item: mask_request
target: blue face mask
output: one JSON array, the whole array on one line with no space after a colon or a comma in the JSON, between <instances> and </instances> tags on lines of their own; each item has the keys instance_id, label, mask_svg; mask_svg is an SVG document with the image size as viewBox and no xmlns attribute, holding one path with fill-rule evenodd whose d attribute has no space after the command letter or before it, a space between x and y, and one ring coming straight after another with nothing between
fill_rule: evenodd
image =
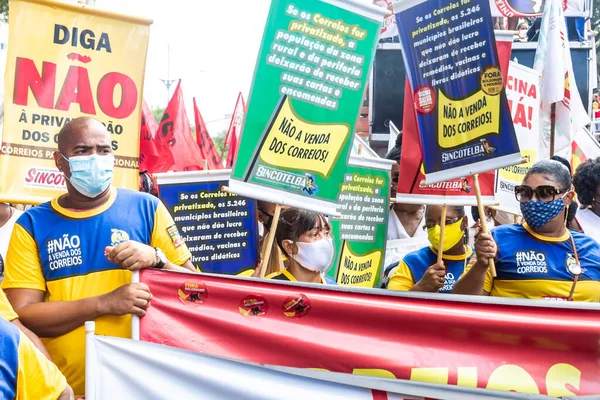
<instances>
[{"instance_id":1,"label":"blue face mask","mask_svg":"<svg viewBox=\"0 0 600 400\"><path fill-rule=\"evenodd\" d=\"M71 177L67 178L71 184L78 192L87 197L91 198L95 198L102 193L109 187L113 177L113 172L115 159L113 155L97 155L97 154L81 156L73 156L68 159L61 154L64 159L68 161L71 173Z\"/></svg>"},{"instance_id":2,"label":"blue face mask","mask_svg":"<svg viewBox=\"0 0 600 400\"><path fill-rule=\"evenodd\" d=\"M542 227L548 223L557 216L564 210L564 203L563 198L560 198L548 203L532 200L520 203L520 209L524 219L528 225L535 229Z\"/></svg>"}]
</instances>

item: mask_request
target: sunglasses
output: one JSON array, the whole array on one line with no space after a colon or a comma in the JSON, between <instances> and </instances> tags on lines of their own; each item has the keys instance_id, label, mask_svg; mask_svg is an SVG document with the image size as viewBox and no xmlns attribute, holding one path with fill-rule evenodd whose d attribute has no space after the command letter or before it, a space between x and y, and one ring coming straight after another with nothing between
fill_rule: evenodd
<instances>
[{"instance_id":1,"label":"sunglasses","mask_svg":"<svg viewBox=\"0 0 600 400\"><path fill-rule=\"evenodd\" d=\"M532 200L534 195L540 201L548 203L556 200L556 196L564 193L568 192L568 189L558 189L553 186L549 185L541 185L534 189L529 186L525 185L519 185L514 188L515 196L516 200L520 202L526 202Z\"/></svg>"},{"instance_id":2,"label":"sunglasses","mask_svg":"<svg viewBox=\"0 0 600 400\"><path fill-rule=\"evenodd\" d=\"M441 225L440 224L432 221L426 221L422 229L425 230L432 228L433 228L437 225ZM459 220L464 217L457 217L452 219L448 218L445 221L445 225L447 226L455 223L459 221Z\"/></svg>"}]
</instances>

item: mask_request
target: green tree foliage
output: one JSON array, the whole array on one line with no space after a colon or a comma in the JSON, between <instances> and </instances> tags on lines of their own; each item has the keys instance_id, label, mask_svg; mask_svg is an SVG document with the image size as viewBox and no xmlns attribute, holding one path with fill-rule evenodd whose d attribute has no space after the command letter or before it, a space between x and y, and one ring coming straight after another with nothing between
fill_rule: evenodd
<instances>
[{"instance_id":1,"label":"green tree foliage","mask_svg":"<svg viewBox=\"0 0 600 400\"><path fill-rule=\"evenodd\" d=\"M220 154L222 153L226 134L226 130L221 130L216 136L212 136L213 141L217 150Z\"/></svg>"},{"instance_id":2,"label":"green tree foliage","mask_svg":"<svg viewBox=\"0 0 600 400\"><path fill-rule=\"evenodd\" d=\"M154 116L158 123L160 123L162 119L165 109L164 107L161 107L157 108L151 109Z\"/></svg>"},{"instance_id":3,"label":"green tree foliage","mask_svg":"<svg viewBox=\"0 0 600 400\"><path fill-rule=\"evenodd\" d=\"M9 1L7 0L0 0L0 21L5 22L9 21L8 20L8 16L9 4L8 6Z\"/></svg>"}]
</instances>

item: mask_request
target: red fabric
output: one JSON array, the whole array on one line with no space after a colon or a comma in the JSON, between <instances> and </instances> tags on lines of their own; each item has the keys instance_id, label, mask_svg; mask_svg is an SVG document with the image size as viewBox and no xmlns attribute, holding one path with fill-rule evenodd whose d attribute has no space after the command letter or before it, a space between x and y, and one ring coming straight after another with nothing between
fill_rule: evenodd
<instances>
[{"instance_id":1,"label":"red fabric","mask_svg":"<svg viewBox=\"0 0 600 400\"><path fill-rule=\"evenodd\" d=\"M577 395L600 394L600 373L598 337L600 326L598 311L537 305L531 307L470 302L476 298L457 296L453 301L396 296L387 291L363 293L355 291L340 291L333 288L313 288L260 280L243 280L230 277L145 269L140 272L140 281L148 285L153 296L151 305L140 322L140 339L217 356L261 363L303 368L321 368L336 372L372 374L401 379L429 378L431 382L440 382L506 390L527 388L555 396L565 395L565 388Z\"/></svg>"},{"instance_id":2,"label":"red fabric","mask_svg":"<svg viewBox=\"0 0 600 400\"><path fill-rule=\"evenodd\" d=\"M160 153L158 151L154 137L158 127L158 123L147 104L143 99L142 109L140 131L140 152L139 171L147 171L151 173L155 172L155 166L158 161Z\"/></svg>"},{"instance_id":3,"label":"red fabric","mask_svg":"<svg viewBox=\"0 0 600 400\"><path fill-rule=\"evenodd\" d=\"M207 161L208 169L213 170L222 168L221 158L218 153L213 141L209 134L206 126L197 106L195 97L193 98L194 114L195 119L196 139L202 158Z\"/></svg>"},{"instance_id":4,"label":"red fabric","mask_svg":"<svg viewBox=\"0 0 600 400\"><path fill-rule=\"evenodd\" d=\"M223 152L227 149L232 147L233 135L237 135L236 138L236 143L239 143L240 141L239 135L241 134L241 128L245 114L246 106L241 91L238 96L234 110L232 114L230 125L227 131L224 143ZM236 148L235 146L232 148Z\"/></svg>"},{"instance_id":5,"label":"red fabric","mask_svg":"<svg viewBox=\"0 0 600 400\"><path fill-rule=\"evenodd\" d=\"M496 44L499 62L502 76L506 85L508 75L508 71L513 41L511 37L507 38L503 38L503 40L496 40Z\"/></svg>"},{"instance_id":6,"label":"red fabric","mask_svg":"<svg viewBox=\"0 0 600 400\"><path fill-rule=\"evenodd\" d=\"M232 168L236 158L238 149L238 140L236 131L236 127L234 126L232 130L231 138L229 147L229 151L227 155L226 166L226 168Z\"/></svg>"},{"instance_id":7,"label":"red fabric","mask_svg":"<svg viewBox=\"0 0 600 400\"><path fill-rule=\"evenodd\" d=\"M407 78L405 85L405 91L402 136L402 145L400 165L400 175L398 181L398 195L407 194L446 196L475 196L473 182L470 176L460 179L456 179L424 187L420 184L426 179L422 169L423 157L421 143L417 122L411 87ZM482 196L494 196L494 187L495 171L491 171L479 175L479 181Z\"/></svg>"},{"instance_id":8,"label":"red fabric","mask_svg":"<svg viewBox=\"0 0 600 400\"><path fill-rule=\"evenodd\" d=\"M185 110L182 89L180 80L166 109L156 134L157 139L163 147L168 147L172 156L167 160L162 163L160 170L155 172L199 170L203 170L203 160L198 147L193 138L188 118Z\"/></svg>"}]
</instances>

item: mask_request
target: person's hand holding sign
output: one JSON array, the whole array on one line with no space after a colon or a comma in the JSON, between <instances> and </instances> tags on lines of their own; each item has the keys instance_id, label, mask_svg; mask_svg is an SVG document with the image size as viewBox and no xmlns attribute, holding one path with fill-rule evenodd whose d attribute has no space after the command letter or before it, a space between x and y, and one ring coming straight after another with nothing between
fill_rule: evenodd
<instances>
[{"instance_id":1,"label":"person's hand holding sign","mask_svg":"<svg viewBox=\"0 0 600 400\"><path fill-rule=\"evenodd\" d=\"M497 247L495 242L493 239L491 234L487 233L480 232L476 237L475 246L476 256L477 258L476 265L487 268L489 264L489 259L495 259L497 252Z\"/></svg>"},{"instance_id":2,"label":"person's hand holding sign","mask_svg":"<svg viewBox=\"0 0 600 400\"><path fill-rule=\"evenodd\" d=\"M437 263L429 267L426 271L421 279L413 286L412 291L431 292L438 292L443 286L445 282L445 277L446 273L444 264L443 263Z\"/></svg>"}]
</instances>

